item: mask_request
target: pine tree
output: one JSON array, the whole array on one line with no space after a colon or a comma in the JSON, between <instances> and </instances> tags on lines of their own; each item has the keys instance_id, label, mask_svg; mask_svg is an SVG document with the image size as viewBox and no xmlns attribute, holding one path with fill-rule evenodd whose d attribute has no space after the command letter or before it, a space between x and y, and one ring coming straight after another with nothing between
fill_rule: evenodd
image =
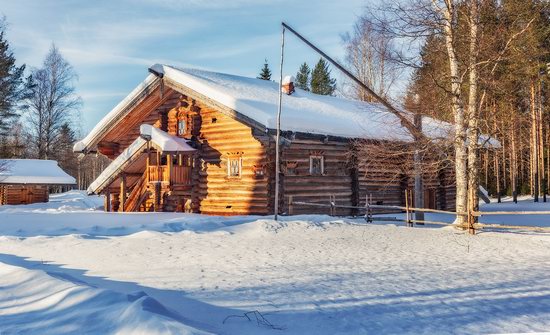
<instances>
[{"instance_id":1,"label":"pine tree","mask_svg":"<svg viewBox=\"0 0 550 335\"><path fill-rule=\"evenodd\" d=\"M59 134L55 142L56 151L53 155L53 158L57 160L60 166L71 175L75 176L77 175L78 163L77 156L72 150L73 146L76 141L76 136L74 131L68 122L64 122L61 126L59 130Z\"/></svg>"},{"instance_id":2,"label":"pine tree","mask_svg":"<svg viewBox=\"0 0 550 335\"><path fill-rule=\"evenodd\" d=\"M330 77L330 71L328 63L321 57L311 73L311 92L316 94L327 95L333 95L336 88L336 79Z\"/></svg>"},{"instance_id":3,"label":"pine tree","mask_svg":"<svg viewBox=\"0 0 550 335\"><path fill-rule=\"evenodd\" d=\"M304 62L300 67L299 71L297 72L296 77L295 86L302 89L306 91L310 90L309 86L310 76L311 71L308 65Z\"/></svg>"},{"instance_id":4,"label":"pine tree","mask_svg":"<svg viewBox=\"0 0 550 335\"><path fill-rule=\"evenodd\" d=\"M271 71L268 64L267 59L265 59L264 62L263 68L262 68L258 77L257 77L258 79L267 80L271 80Z\"/></svg>"},{"instance_id":5,"label":"pine tree","mask_svg":"<svg viewBox=\"0 0 550 335\"><path fill-rule=\"evenodd\" d=\"M0 17L0 105L0 136L6 136L12 120L18 115L15 110L22 100L26 98L27 87L23 75L24 75L25 65L15 66L15 58L10 49L8 41L5 38L5 25L4 20Z\"/></svg>"}]
</instances>

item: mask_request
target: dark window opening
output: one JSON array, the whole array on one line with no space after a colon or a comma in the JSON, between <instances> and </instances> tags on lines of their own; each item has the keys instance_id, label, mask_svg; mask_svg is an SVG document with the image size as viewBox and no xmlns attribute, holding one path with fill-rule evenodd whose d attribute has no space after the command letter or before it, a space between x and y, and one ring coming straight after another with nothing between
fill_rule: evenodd
<instances>
[{"instance_id":1,"label":"dark window opening","mask_svg":"<svg viewBox=\"0 0 550 335\"><path fill-rule=\"evenodd\" d=\"M323 156L310 156L310 174L313 175L323 175L324 171L324 160Z\"/></svg>"}]
</instances>

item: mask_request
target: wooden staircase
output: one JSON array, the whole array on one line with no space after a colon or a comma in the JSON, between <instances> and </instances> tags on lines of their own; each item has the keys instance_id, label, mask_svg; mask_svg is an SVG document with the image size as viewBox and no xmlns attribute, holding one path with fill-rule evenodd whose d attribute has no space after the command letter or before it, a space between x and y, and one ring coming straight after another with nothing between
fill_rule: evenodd
<instances>
[{"instance_id":1,"label":"wooden staircase","mask_svg":"<svg viewBox=\"0 0 550 335\"><path fill-rule=\"evenodd\" d=\"M138 211L140 207L144 202L151 194L147 186L147 172L145 172L138 182L134 187L131 192L126 201L124 212L129 212Z\"/></svg>"}]
</instances>

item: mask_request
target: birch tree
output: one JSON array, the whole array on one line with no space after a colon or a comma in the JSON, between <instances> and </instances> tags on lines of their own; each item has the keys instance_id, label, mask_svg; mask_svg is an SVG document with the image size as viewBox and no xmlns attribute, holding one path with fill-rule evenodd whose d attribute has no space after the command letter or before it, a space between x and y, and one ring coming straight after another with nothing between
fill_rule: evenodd
<instances>
[{"instance_id":1,"label":"birch tree","mask_svg":"<svg viewBox=\"0 0 550 335\"><path fill-rule=\"evenodd\" d=\"M400 69L397 63L391 61L393 48L393 42L391 38L375 27L374 23L366 16L361 16L354 25L352 31L347 33L342 36L342 41L344 45L346 53L345 60L348 67L354 75L371 88L381 97L387 98L392 87L399 78ZM373 99L364 89L352 82L347 85L351 86L350 95L354 98L364 101L373 101Z\"/></svg>"},{"instance_id":2,"label":"birch tree","mask_svg":"<svg viewBox=\"0 0 550 335\"><path fill-rule=\"evenodd\" d=\"M55 149L54 145L61 132L63 125L68 122L70 123L81 103L80 97L76 94L74 85L77 77L72 67L63 57L55 45L52 45L41 68L36 68L32 70L32 78L33 86L30 98L28 100L29 107L28 116L29 131L31 135L31 142L34 148L35 156L41 159L47 159L52 156Z\"/></svg>"}]
</instances>

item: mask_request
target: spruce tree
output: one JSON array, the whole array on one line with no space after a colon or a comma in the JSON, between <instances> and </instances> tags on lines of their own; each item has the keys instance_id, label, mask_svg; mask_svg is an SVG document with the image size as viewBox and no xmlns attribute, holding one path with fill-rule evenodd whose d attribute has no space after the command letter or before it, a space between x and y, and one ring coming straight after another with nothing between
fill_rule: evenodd
<instances>
[{"instance_id":1,"label":"spruce tree","mask_svg":"<svg viewBox=\"0 0 550 335\"><path fill-rule=\"evenodd\" d=\"M0 105L0 136L5 136L12 120L17 116L16 108L22 100L26 98L27 87L23 75L24 75L25 65L15 66L15 58L10 49L8 41L5 38L5 25L4 20L0 17Z\"/></svg>"},{"instance_id":2,"label":"spruce tree","mask_svg":"<svg viewBox=\"0 0 550 335\"><path fill-rule=\"evenodd\" d=\"M311 71L309 67L305 61L300 67L299 71L297 72L296 77L295 86L302 89L306 91L310 90L309 86L310 76Z\"/></svg>"},{"instance_id":3,"label":"spruce tree","mask_svg":"<svg viewBox=\"0 0 550 335\"><path fill-rule=\"evenodd\" d=\"M257 77L258 79L267 80L271 80L271 71L268 64L267 59L263 60L265 61L263 66L258 77Z\"/></svg>"},{"instance_id":4,"label":"spruce tree","mask_svg":"<svg viewBox=\"0 0 550 335\"><path fill-rule=\"evenodd\" d=\"M61 125L55 144L56 150L53 154L52 158L56 159L61 167L66 171L73 176L77 174L78 163L77 156L72 150L73 146L76 141L76 136L74 131L69 123L67 121Z\"/></svg>"},{"instance_id":5,"label":"spruce tree","mask_svg":"<svg viewBox=\"0 0 550 335\"><path fill-rule=\"evenodd\" d=\"M311 73L311 92L316 94L325 95L333 95L336 88L336 79L330 77L330 71L328 63L321 57Z\"/></svg>"}]
</instances>

